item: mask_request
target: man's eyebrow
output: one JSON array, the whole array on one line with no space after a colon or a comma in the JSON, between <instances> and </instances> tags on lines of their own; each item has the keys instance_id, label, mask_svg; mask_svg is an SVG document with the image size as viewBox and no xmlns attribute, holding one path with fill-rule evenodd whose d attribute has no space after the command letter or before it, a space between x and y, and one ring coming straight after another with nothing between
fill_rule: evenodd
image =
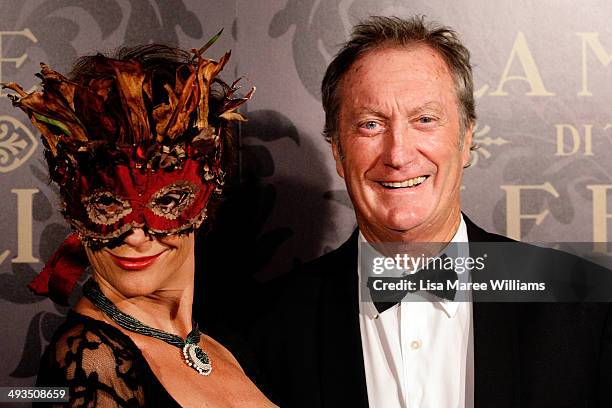
<instances>
[{"instance_id":1,"label":"man's eyebrow","mask_svg":"<svg viewBox=\"0 0 612 408\"><path fill-rule=\"evenodd\" d=\"M372 107L368 106L364 106L356 109L355 108L355 112L359 115L364 115L364 114L368 115L372 115L380 117L385 117L389 116L382 111L382 110Z\"/></svg>"},{"instance_id":2,"label":"man's eyebrow","mask_svg":"<svg viewBox=\"0 0 612 408\"><path fill-rule=\"evenodd\" d=\"M421 113L425 111L429 111L442 112L443 110L442 106L437 102L432 101L423 104L419 106L412 109L408 112L409 116L412 116Z\"/></svg>"},{"instance_id":3,"label":"man's eyebrow","mask_svg":"<svg viewBox=\"0 0 612 408\"><path fill-rule=\"evenodd\" d=\"M438 113L443 112L444 109L442 107L438 102L430 101L418 106L411 109L407 112L408 116L413 116L422 113L426 111L433 111ZM388 118L388 114L377 108L369 106L364 106L356 109L356 113L360 115L372 115L384 118Z\"/></svg>"}]
</instances>

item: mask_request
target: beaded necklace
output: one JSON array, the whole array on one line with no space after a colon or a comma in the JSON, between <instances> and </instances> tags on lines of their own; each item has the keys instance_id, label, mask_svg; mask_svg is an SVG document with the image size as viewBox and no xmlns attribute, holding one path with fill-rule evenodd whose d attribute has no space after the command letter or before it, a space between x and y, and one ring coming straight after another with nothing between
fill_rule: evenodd
<instances>
[{"instance_id":1,"label":"beaded necklace","mask_svg":"<svg viewBox=\"0 0 612 408\"><path fill-rule=\"evenodd\" d=\"M180 336L165 332L148 326L131 316L121 311L103 294L98 285L93 279L89 279L83 287L83 293L91 302L122 328L140 334L161 340L182 350L183 356L186 364L202 375L206 376L210 375L212 368L210 357L199 345L201 333L198 328L197 323L193 322L193 328L184 341Z\"/></svg>"}]
</instances>

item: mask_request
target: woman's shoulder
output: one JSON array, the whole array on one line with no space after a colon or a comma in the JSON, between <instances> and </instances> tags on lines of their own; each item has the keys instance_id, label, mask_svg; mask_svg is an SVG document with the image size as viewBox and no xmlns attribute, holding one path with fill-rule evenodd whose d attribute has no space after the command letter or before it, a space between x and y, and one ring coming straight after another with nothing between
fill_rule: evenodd
<instances>
[{"instance_id":1,"label":"woman's shoulder","mask_svg":"<svg viewBox=\"0 0 612 408\"><path fill-rule=\"evenodd\" d=\"M60 386L69 387L71 398L79 402L90 402L99 398L125 402L138 406L144 399L143 386L149 376L146 363L140 351L131 339L114 327L104 322L73 312L69 312L67 319L57 330L41 359L37 386Z\"/></svg>"},{"instance_id":2,"label":"woman's shoulder","mask_svg":"<svg viewBox=\"0 0 612 408\"><path fill-rule=\"evenodd\" d=\"M136 348L134 342L126 335L118 329L106 322L94 318L81 313L70 310L67 315L65 320L57 329L53 337L52 342L68 341L67 339L84 333L101 335L112 339L120 344Z\"/></svg>"},{"instance_id":3,"label":"woman's shoulder","mask_svg":"<svg viewBox=\"0 0 612 408\"><path fill-rule=\"evenodd\" d=\"M135 359L142 358L142 354L131 339L119 330L109 324L70 310L65 322L57 329L48 347L48 351L56 355L68 356L71 360L81 356L83 364L93 364L99 370L99 358L114 357L119 353L123 359Z\"/></svg>"}]
</instances>

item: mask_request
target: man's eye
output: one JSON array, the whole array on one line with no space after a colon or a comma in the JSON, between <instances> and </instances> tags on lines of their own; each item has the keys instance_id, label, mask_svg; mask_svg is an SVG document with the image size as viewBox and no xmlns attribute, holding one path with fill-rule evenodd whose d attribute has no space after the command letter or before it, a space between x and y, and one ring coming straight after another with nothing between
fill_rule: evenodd
<instances>
[{"instance_id":1,"label":"man's eye","mask_svg":"<svg viewBox=\"0 0 612 408\"><path fill-rule=\"evenodd\" d=\"M422 123L426 124L431 123L434 121L434 118L427 116L423 116L419 118L419 122Z\"/></svg>"},{"instance_id":2,"label":"man's eye","mask_svg":"<svg viewBox=\"0 0 612 408\"><path fill-rule=\"evenodd\" d=\"M380 123L376 121L371 120L369 121L364 122L358 126L368 131L376 131L380 130L382 126L381 125Z\"/></svg>"}]
</instances>

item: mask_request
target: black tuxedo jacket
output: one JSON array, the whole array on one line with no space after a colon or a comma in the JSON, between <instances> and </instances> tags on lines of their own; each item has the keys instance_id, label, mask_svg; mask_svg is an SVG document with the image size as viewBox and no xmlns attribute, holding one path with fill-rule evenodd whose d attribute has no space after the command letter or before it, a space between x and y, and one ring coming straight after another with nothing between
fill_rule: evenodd
<instances>
[{"instance_id":1,"label":"black tuxedo jacket","mask_svg":"<svg viewBox=\"0 0 612 408\"><path fill-rule=\"evenodd\" d=\"M610 318L610 305L606 303L477 303L473 304L475 407L577 407L612 407L612 322ZM358 315L357 232L348 241L337 249L313 261L285 278L283 294L274 310L256 325L251 334L251 342L271 398L282 407L368 407L368 402ZM510 241L505 237L487 233L465 218L470 242L489 242Z\"/></svg>"}]
</instances>

